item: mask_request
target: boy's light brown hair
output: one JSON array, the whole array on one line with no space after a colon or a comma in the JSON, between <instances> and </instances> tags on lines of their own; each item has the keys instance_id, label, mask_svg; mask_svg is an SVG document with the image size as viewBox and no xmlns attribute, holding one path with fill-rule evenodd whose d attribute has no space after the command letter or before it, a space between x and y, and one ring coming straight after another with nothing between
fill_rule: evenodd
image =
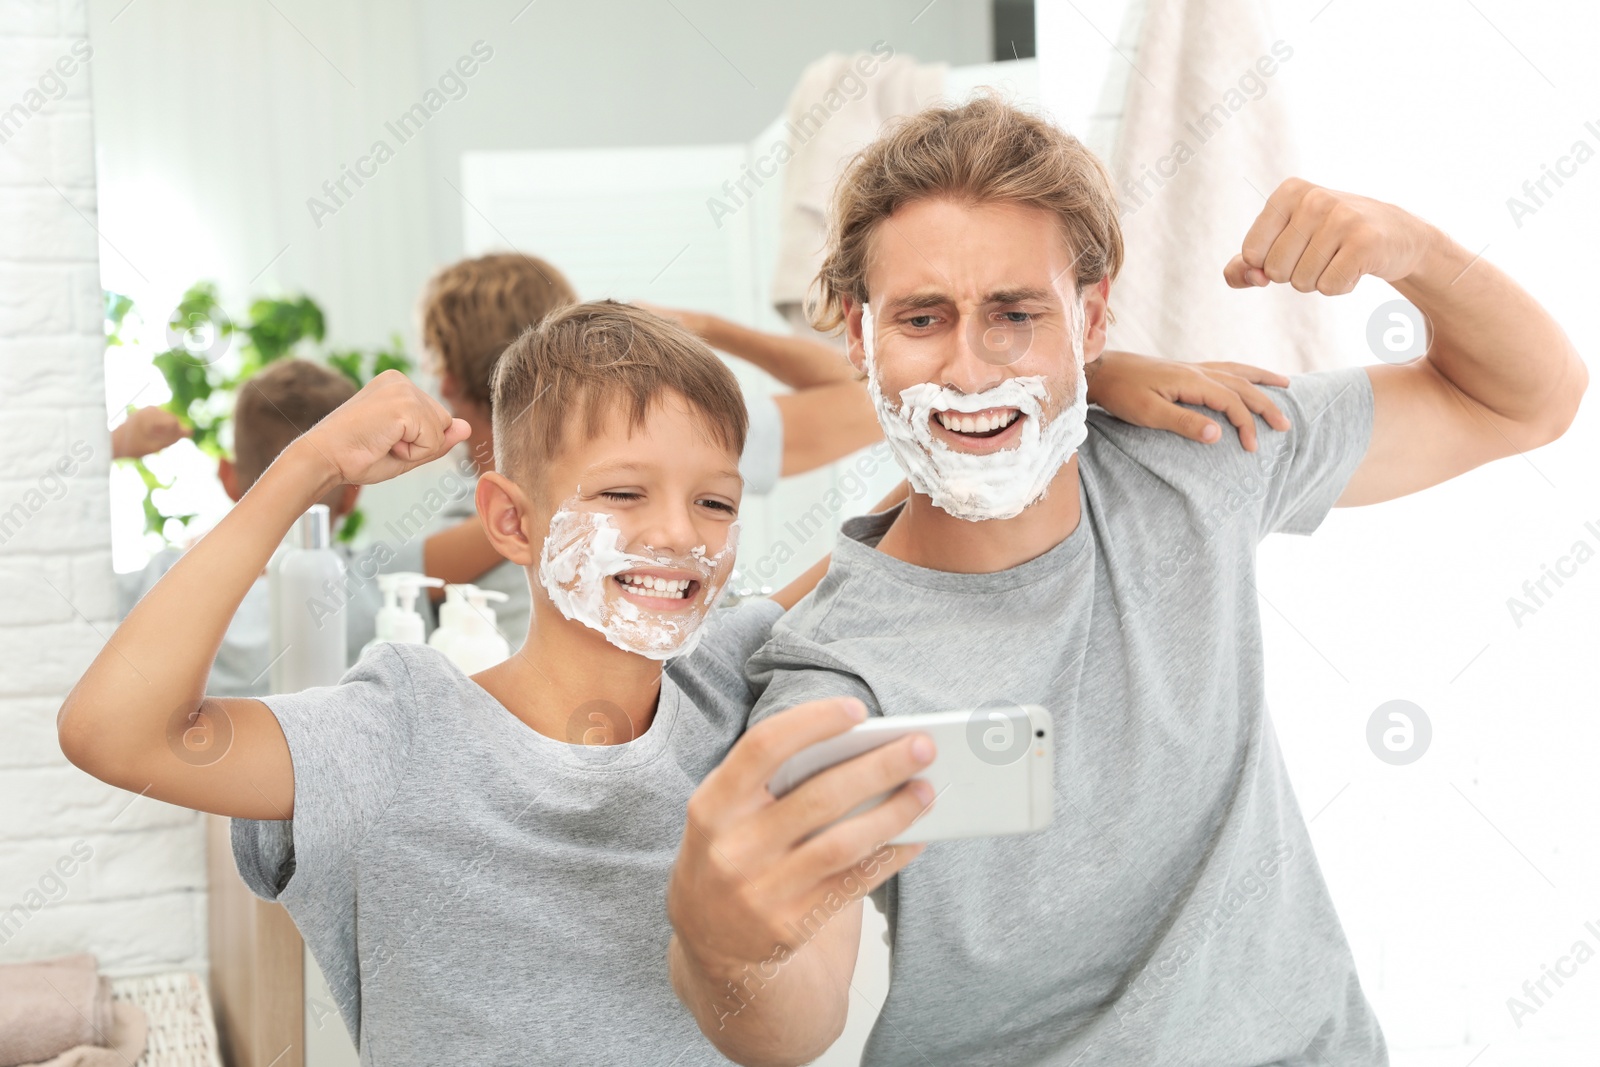
<instances>
[{"instance_id":1,"label":"boy's light brown hair","mask_svg":"<svg viewBox=\"0 0 1600 1067\"><path fill-rule=\"evenodd\" d=\"M811 322L818 330L833 331L845 323L844 296L859 304L868 300L865 278L871 243L879 224L904 204L942 196L975 204L1001 202L1041 208L1057 215L1073 255L1078 288L1117 276L1123 261L1123 245L1116 198L1106 166L1076 138L1046 120L1010 105L988 92L961 106L929 108L903 119L855 156L835 187L830 214L827 253L809 297Z\"/></svg>"},{"instance_id":2,"label":"boy's light brown hair","mask_svg":"<svg viewBox=\"0 0 1600 1067\"><path fill-rule=\"evenodd\" d=\"M236 397L233 421L234 463L240 493L248 489L290 443L355 394L357 388L349 378L322 365L300 359L288 358L275 361L241 385Z\"/></svg>"},{"instance_id":3,"label":"boy's light brown hair","mask_svg":"<svg viewBox=\"0 0 1600 1067\"><path fill-rule=\"evenodd\" d=\"M492 400L492 381L496 363L504 349L523 332L557 308L578 302L572 284L553 266L539 258L515 253L496 253L458 262L436 272L426 285L421 301L421 335L424 346L440 360L441 370L454 377L465 396L488 409Z\"/></svg>"},{"instance_id":4,"label":"boy's light brown hair","mask_svg":"<svg viewBox=\"0 0 1600 1067\"><path fill-rule=\"evenodd\" d=\"M675 393L703 418L707 435L736 457L743 451L748 423L746 405L734 375L706 344L680 326L630 304L603 300L564 306L521 334L503 353L494 373L492 402L496 469L525 488L536 488L532 477L569 442L594 439L615 410L626 414L630 431L642 427L652 407Z\"/></svg>"}]
</instances>

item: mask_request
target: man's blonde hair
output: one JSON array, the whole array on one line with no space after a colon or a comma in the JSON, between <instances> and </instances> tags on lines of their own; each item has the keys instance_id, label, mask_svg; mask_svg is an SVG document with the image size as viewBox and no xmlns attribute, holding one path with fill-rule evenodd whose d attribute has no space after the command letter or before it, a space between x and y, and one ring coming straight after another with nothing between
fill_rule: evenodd
<instances>
[{"instance_id":1,"label":"man's blonde hair","mask_svg":"<svg viewBox=\"0 0 1600 1067\"><path fill-rule=\"evenodd\" d=\"M908 202L944 197L975 204L1002 202L1041 208L1057 216L1073 256L1077 287L1115 278L1123 262L1123 246L1116 198L1106 166L1075 137L1044 119L1007 104L990 92L960 106L930 108L904 118L853 158L834 190L826 255L809 297L809 315L817 330L834 331L845 322L844 297L861 304L868 299L865 278L871 243L880 223Z\"/></svg>"},{"instance_id":2,"label":"man's blonde hair","mask_svg":"<svg viewBox=\"0 0 1600 1067\"><path fill-rule=\"evenodd\" d=\"M576 430L579 442L597 437L613 412L625 413L631 430L642 426L652 408L676 393L701 417L707 434L736 458L743 451L749 418L742 394L732 371L702 341L675 323L630 304L603 300L561 307L521 334L503 353L494 374L492 403L496 469L527 489L537 488L535 479Z\"/></svg>"},{"instance_id":3,"label":"man's blonde hair","mask_svg":"<svg viewBox=\"0 0 1600 1067\"><path fill-rule=\"evenodd\" d=\"M424 346L438 357L443 370L454 377L463 393L474 402L489 408L495 364L511 341L557 308L578 302L576 292L563 274L543 259L518 253L495 253L460 261L443 268L429 279L421 300L421 335Z\"/></svg>"}]
</instances>

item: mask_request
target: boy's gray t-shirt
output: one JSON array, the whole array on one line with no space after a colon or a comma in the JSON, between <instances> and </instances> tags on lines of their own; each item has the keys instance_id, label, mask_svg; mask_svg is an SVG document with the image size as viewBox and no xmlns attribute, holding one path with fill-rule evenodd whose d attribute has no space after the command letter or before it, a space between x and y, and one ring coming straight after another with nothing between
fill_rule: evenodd
<instances>
[{"instance_id":1,"label":"boy's gray t-shirt","mask_svg":"<svg viewBox=\"0 0 1600 1067\"><path fill-rule=\"evenodd\" d=\"M289 743L296 780L292 821L233 821L235 864L253 892L284 903L321 967L365 1064L521 1063L690 1065L724 1063L673 994L668 978L665 888L684 826L687 798L743 731L752 700L742 669L782 610L774 602L759 601L713 612L698 650L666 666L656 717L642 737L618 746L573 746L535 732L429 646L386 644L365 657L337 686L266 698ZM615 709L599 701L573 709L572 736L605 726Z\"/></svg>"},{"instance_id":2,"label":"boy's gray t-shirt","mask_svg":"<svg viewBox=\"0 0 1600 1067\"><path fill-rule=\"evenodd\" d=\"M753 683L766 686L754 719L813 698L855 694L883 716L978 707L991 701L1044 705L1055 718L1054 819L1046 830L1030 835L934 843L882 891L893 944L892 985L864 1055L864 1065L1057 1064L1374 1065L1388 1062L1383 1037L1361 988L1267 714L1255 570L1256 543L1272 531L1308 534L1319 525L1368 449L1374 400L1364 370L1298 376L1287 390L1269 390L1294 427L1280 434L1257 419L1261 450L1247 454L1224 428L1224 440L1211 446L1119 422L1095 410L1079 456L1081 521L1063 542L1022 566L991 574L928 571L875 549L895 512L847 522L823 583L784 618L749 666Z\"/></svg>"}]
</instances>

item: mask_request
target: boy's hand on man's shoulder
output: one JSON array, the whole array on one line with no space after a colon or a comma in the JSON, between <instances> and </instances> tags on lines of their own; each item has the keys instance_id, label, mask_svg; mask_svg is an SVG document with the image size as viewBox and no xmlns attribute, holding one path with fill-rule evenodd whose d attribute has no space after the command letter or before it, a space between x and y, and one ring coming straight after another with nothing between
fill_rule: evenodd
<instances>
[{"instance_id":1,"label":"boy's hand on man's shoulder","mask_svg":"<svg viewBox=\"0 0 1600 1067\"><path fill-rule=\"evenodd\" d=\"M1221 432L1212 418L1179 405L1200 405L1224 414L1238 431L1240 441L1247 452L1258 450L1255 415L1260 415L1274 430L1287 431L1290 422L1259 385L1288 386L1288 377L1244 363L1226 362L1188 363L1139 355L1110 349L1084 367L1088 383L1087 400L1114 416L1133 425L1175 433L1207 445L1221 440Z\"/></svg>"},{"instance_id":2,"label":"boy's hand on man's shoulder","mask_svg":"<svg viewBox=\"0 0 1600 1067\"><path fill-rule=\"evenodd\" d=\"M440 457L469 436L470 428L465 420L453 418L445 408L399 371L389 370L379 375L290 446L306 458L317 458L337 484L370 484L385 481Z\"/></svg>"}]
</instances>

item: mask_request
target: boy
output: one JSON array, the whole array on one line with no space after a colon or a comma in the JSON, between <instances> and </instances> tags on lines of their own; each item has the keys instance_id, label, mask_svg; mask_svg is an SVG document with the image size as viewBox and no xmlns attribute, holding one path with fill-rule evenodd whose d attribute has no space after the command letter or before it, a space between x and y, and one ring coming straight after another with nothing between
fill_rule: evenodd
<instances>
[{"instance_id":1,"label":"boy","mask_svg":"<svg viewBox=\"0 0 1600 1067\"><path fill-rule=\"evenodd\" d=\"M1388 279L1432 321L1430 353L1418 362L1303 375L1277 396L1293 425L1267 433L1259 456L1197 446L1083 411L1083 373L1103 348L1109 290L1122 258L1116 200L1103 166L1067 133L990 98L916 115L863 151L840 181L822 282L821 327L846 326L852 360L869 374L879 417L913 483L903 507L846 523L826 578L750 664L752 681L768 683L749 735L696 793L669 895L674 980L710 1038L744 1064L800 1063L825 1047L842 1026L860 925L860 893L840 894L841 874L868 858L858 890L882 885L893 946L891 987L864 1054L864 1064L1386 1064L1388 1054L1316 861L1266 710L1254 569L1256 544L1271 531L1311 534L1330 508L1390 500L1555 439L1570 425L1588 376L1558 325L1514 282L1431 226L1393 206L1290 179L1274 193L1223 276L1235 288L1289 282L1302 292L1346 293L1364 273ZM933 756L926 736L887 746L776 802L760 793L771 768L816 735L843 729L842 714L795 703L844 693L886 716L1006 702L1044 704L1056 720L1055 821L1036 835L937 843L892 879L916 849L878 850L931 800L923 783L902 786L891 804L810 836L861 800L900 786ZM987 322L1032 340L1003 366L977 358L963 338Z\"/></svg>"},{"instance_id":2,"label":"boy","mask_svg":"<svg viewBox=\"0 0 1600 1067\"><path fill-rule=\"evenodd\" d=\"M289 443L353 396L356 390L348 378L317 363L292 358L275 361L242 385L236 398L233 422L234 457L218 460L218 476L228 497L236 504ZM244 596L218 648L206 689L214 696L262 696L269 692L268 670L272 656L267 582L262 576ZM339 597L338 621L345 625L349 662L354 663L364 645L374 637L374 618L383 601L375 579L353 584L348 602ZM161 409L148 408L132 413L120 428L139 427L116 446L121 454L142 455L171 443L182 435L180 426L146 413L172 417ZM181 550L169 547L156 554L142 571L119 576L119 613L123 618L181 556ZM369 578L379 570L418 570L422 564L420 547L412 543L384 549L385 557L358 558L342 543L336 545L349 568ZM348 484L332 491L324 501L335 523L354 509L360 488Z\"/></svg>"},{"instance_id":3,"label":"boy","mask_svg":"<svg viewBox=\"0 0 1600 1067\"><path fill-rule=\"evenodd\" d=\"M707 348L655 315L609 302L560 308L508 349L495 374L496 461L477 489L489 539L533 584L536 624L519 655L469 680L428 646L382 646L337 686L257 700L202 695L212 650L285 531L310 504L441 457L471 431L397 372L384 374L286 448L231 512L141 600L65 702L59 720L62 748L74 763L104 780L177 804L233 816L236 860L252 889L287 906L322 968L365 1063L638 1062L640 1041L655 1043L662 1063L720 1062L675 1001L659 963L669 933L660 904L687 795L742 729L751 698L740 670L781 609L765 600L707 617L732 567L746 411L732 374ZM218 742L206 759L182 758L170 740L195 725ZM700 643L664 673L661 658Z\"/></svg>"}]
</instances>

